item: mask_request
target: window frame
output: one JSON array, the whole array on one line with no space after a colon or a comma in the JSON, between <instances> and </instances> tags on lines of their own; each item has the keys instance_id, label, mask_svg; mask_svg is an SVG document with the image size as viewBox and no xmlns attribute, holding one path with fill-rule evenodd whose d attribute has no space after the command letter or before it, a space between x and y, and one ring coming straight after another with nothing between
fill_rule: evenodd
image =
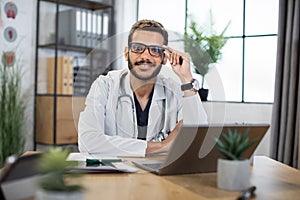
<instances>
[{"instance_id":1,"label":"window frame","mask_svg":"<svg viewBox=\"0 0 300 200\"><path fill-rule=\"evenodd\" d=\"M266 102L256 101L245 101L245 51L246 45L245 47L245 42L247 38L254 38L261 37L259 38L266 37L271 37L278 36L278 34L258 34L246 35L246 0L240 0L243 1L243 14L242 35L238 36L229 36L226 38L231 39L242 39L242 67L242 76L241 74L242 82L241 101L227 100L222 101L218 100L207 100L210 102L219 102L234 103L238 103L257 104L273 104L274 102L275 101L271 102L264 101ZM184 28L184 32L186 32L187 28L188 8L188 0L185 0L185 13ZM136 20L140 19L139 18L139 12L140 0L137 0L137 11ZM275 81L274 83L274 89L275 87Z\"/></svg>"}]
</instances>

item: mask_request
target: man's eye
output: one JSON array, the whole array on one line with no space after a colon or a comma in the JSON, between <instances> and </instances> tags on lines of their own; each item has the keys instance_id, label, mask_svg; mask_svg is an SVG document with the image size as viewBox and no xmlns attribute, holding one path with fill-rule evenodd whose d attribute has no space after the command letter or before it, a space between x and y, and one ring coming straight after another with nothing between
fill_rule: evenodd
<instances>
[{"instance_id":1,"label":"man's eye","mask_svg":"<svg viewBox=\"0 0 300 200\"><path fill-rule=\"evenodd\" d=\"M155 47L154 47L152 51L155 52L159 52L159 48Z\"/></svg>"},{"instance_id":2,"label":"man's eye","mask_svg":"<svg viewBox=\"0 0 300 200\"><path fill-rule=\"evenodd\" d=\"M135 51L142 51L143 49L143 47L138 45L136 45L132 47Z\"/></svg>"},{"instance_id":3,"label":"man's eye","mask_svg":"<svg viewBox=\"0 0 300 200\"><path fill-rule=\"evenodd\" d=\"M160 54L162 52L161 48L157 47L152 47L151 50L153 53Z\"/></svg>"}]
</instances>

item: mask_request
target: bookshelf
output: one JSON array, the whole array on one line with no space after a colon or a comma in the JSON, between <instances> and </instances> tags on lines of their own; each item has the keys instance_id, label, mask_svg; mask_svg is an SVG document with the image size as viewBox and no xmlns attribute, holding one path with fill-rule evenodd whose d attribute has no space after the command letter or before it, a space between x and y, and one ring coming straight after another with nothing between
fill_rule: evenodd
<instances>
[{"instance_id":1,"label":"bookshelf","mask_svg":"<svg viewBox=\"0 0 300 200\"><path fill-rule=\"evenodd\" d=\"M34 130L34 150L38 144L47 145L62 145L77 144L77 125L80 113L84 108L85 97L91 84L98 75L107 73L111 69L109 63L113 56L106 44L105 46L100 44L114 34L114 0L37 0L37 6L36 49L35 72L35 102L34 117L35 121Z\"/></svg>"}]
</instances>

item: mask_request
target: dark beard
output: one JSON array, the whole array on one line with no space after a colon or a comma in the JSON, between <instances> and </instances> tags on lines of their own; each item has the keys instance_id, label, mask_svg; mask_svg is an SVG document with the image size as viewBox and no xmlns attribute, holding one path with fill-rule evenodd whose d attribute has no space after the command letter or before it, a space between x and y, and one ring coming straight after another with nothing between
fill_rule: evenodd
<instances>
[{"instance_id":1,"label":"dark beard","mask_svg":"<svg viewBox=\"0 0 300 200\"><path fill-rule=\"evenodd\" d=\"M137 73L133 67L133 65L131 62L130 57L128 60L128 67L133 76L140 80L145 81L151 80L152 79L158 75L162 67L162 64L159 64L158 68L153 72L150 76L146 77L141 76ZM136 66L144 64L147 64L151 66L151 67L155 67L157 65L148 60L140 60L142 61L138 61L134 63L135 67Z\"/></svg>"}]
</instances>

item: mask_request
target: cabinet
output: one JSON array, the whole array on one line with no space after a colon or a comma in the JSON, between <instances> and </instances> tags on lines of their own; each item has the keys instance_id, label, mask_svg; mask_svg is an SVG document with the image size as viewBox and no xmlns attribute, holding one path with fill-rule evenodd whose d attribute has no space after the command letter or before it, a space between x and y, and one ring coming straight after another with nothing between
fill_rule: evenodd
<instances>
[{"instance_id":1,"label":"cabinet","mask_svg":"<svg viewBox=\"0 0 300 200\"><path fill-rule=\"evenodd\" d=\"M77 144L77 126L79 114L84 108L85 97L92 82L101 74L106 74L111 68L111 61L114 56L110 49L113 43L102 43L114 34L113 5L113 0L37 0L37 7L36 50L35 75L35 104L34 149L39 144L54 145Z\"/></svg>"}]
</instances>

